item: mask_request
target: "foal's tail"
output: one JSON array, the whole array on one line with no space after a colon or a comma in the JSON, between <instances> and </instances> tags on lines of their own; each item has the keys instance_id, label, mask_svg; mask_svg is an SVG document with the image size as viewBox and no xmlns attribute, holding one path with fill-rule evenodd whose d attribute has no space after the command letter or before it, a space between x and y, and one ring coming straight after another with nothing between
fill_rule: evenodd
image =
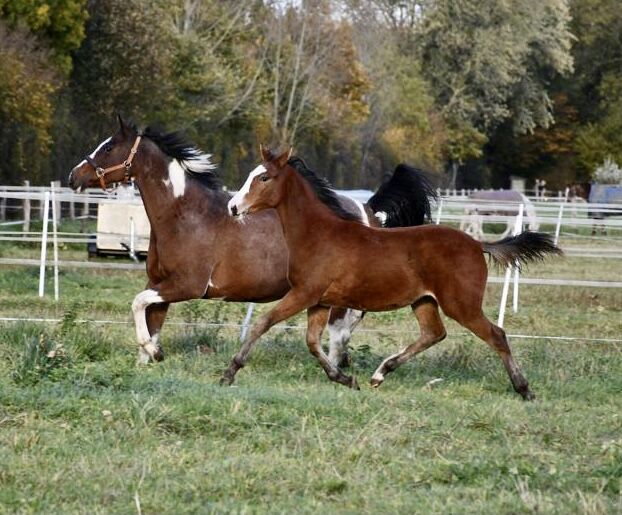
<instances>
[{"instance_id":1,"label":"foal's tail","mask_svg":"<svg viewBox=\"0 0 622 515\"><path fill-rule=\"evenodd\" d=\"M543 233L526 231L516 236L510 236L496 242L490 243L482 243L483 251L489 254L491 258L496 264L504 267L518 263L519 265L542 260L549 254L563 255L562 250L554 244L551 236Z\"/></svg>"},{"instance_id":2,"label":"foal's tail","mask_svg":"<svg viewBox=\"0 0 622 515\"><path fill-rule=\"evenodd\" d=\"M430 198L436 199L436 192L424 172L417 168L404 164L399 164L390 178L382 184L378 190L369 200L367 204L382 221L383 227L403 227L421 225L431 218L430 205Z\"/></svg>"}]
</instances>

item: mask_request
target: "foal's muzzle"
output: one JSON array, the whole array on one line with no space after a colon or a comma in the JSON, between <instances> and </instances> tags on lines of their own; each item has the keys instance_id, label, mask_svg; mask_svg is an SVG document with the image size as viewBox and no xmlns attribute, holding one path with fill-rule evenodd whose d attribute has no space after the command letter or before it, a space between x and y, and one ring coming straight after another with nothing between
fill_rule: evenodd
<instances>
[{"instance_id":1,"label":"foal's muzzle","mask_svg":"<svg viewBox=\"0 0 622 515\"><path fill-rule=\"evenodd\" d=\"M238 215L238 211L237 206L233 205L231 206L230 207L230 212L232 216L236 216Z\"/></svg>"}]
</instances>

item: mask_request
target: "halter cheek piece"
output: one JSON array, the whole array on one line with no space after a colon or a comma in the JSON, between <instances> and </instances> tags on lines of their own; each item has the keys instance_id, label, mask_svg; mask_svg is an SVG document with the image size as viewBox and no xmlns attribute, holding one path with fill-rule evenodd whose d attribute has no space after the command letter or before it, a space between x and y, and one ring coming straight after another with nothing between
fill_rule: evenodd
<instances>
[{"instance_id":1,"label":"halter cheek piece","mask_svg":"<svg viewBox=\"0 0 622 515\"><path fill-rule=\"evenodd\" d=\"M85 159L94 169L100 183L101 188L105 191L106 187L105 176L108 174L121 169L125 169L125 173L123 183L126 184L131 182L130 174L129 172L132 165L132 162L136 153L142 137L143 136L138 135L130 151L128 158L122 163L111 167L105 168L100 167L90 156L86 156Z\"/></svg>"}]
</instances>

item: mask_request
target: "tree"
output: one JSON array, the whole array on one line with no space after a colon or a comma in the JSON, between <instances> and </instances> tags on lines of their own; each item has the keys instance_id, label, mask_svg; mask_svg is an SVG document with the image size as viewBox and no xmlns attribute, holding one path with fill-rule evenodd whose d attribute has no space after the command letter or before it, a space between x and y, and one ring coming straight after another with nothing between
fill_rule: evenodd
<instances>
[{"instance_id":1,"label":"tree","mask_svg":"<svg viewBox=\"0 0 622 515\"><path fill-rule=\"evenodd\" d=\"M519 0L511 2L503 0L434 0L423 12L421 24L415 39L423 70L432 87L438 107L448 128L448 134L445 154L452 164L454 184L458 164L467 159L481 156L483 145L494 129L506 120L510 120L517 134L533 131L538 126L547 127L552 122L551 103L547 89L550 79L556 74L566 74L572 72L572 59L570 52L572 37L568 29L569 15L565 0Z\"/></svg>"},{"instance_id":2,"label":"tree","mask_svg":"<svg viewBox=\"0 0 622 515\"><path fill-rule=\"evenodd\" d=\"M88 16L86 8L87 0L0 0L0 15L11 28L26 27L50 49L52 60L63 74L67 75L71 70L72 63L71 54L78 49L85 36L85 23Z\"/></svg>"},{"instance_id":3,"label":"tree","mask_svg":"<svg viewBox=\"0 0 622 515\"><path fill-rule=\"evenodd\" d=\"M3 158L0 162L0 175L2 182L17 183L25 176L36 182L40 177L43 161L49 154L52 141L51 132L53 109L53 97L59 86L59 79L54 67L50 65L48 53L39 47L36 40L28 31L18 28L11 30L0 19L0 148Z\"/></svg>"}]
</instances>

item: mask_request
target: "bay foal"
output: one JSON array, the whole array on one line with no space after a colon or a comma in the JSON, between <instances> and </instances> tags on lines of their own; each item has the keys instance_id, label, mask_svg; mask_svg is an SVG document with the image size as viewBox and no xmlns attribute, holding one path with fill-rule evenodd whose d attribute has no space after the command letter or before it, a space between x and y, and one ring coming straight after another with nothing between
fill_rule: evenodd
<instances>
[{"instance_id":1,"label":"bay foal","mask_svg":"<svg viewBox=\"0 0 622 515\"><path fill-rule=\"evenodd\" d=\"M388 374L417 354L444 339L446 332L438 308L489 344L500 355L515 390L526 400L535 398L526 380L514 360L504 331L486 318L481 308L487 279L486 252L500 265L532 261L560 251L545 234L528 232L493 243L481 243L453 228L435 225L380 230L365 226L343 212L332 190L299 160L290 158L287 152L276 157L266 148L262 153L264 162L251 173L243 187L229 202L229 210L233 216L275 208L282 226L289 251L288 272L291 289L283 299L254 325L242 347L223 375L222 384L231 384L238 369L244 365L250 351L259 337L275 324L303 310L308 309L307 345L331 380L356 388L356 380L346 375L326 357L320 344L321 333L330 313L330 306L348 307L368 311L382 311L411 306L420 326L420 336L415 342L384 360L372 376L371 385L378 388Z\"/></svg>"}]
</instances>

